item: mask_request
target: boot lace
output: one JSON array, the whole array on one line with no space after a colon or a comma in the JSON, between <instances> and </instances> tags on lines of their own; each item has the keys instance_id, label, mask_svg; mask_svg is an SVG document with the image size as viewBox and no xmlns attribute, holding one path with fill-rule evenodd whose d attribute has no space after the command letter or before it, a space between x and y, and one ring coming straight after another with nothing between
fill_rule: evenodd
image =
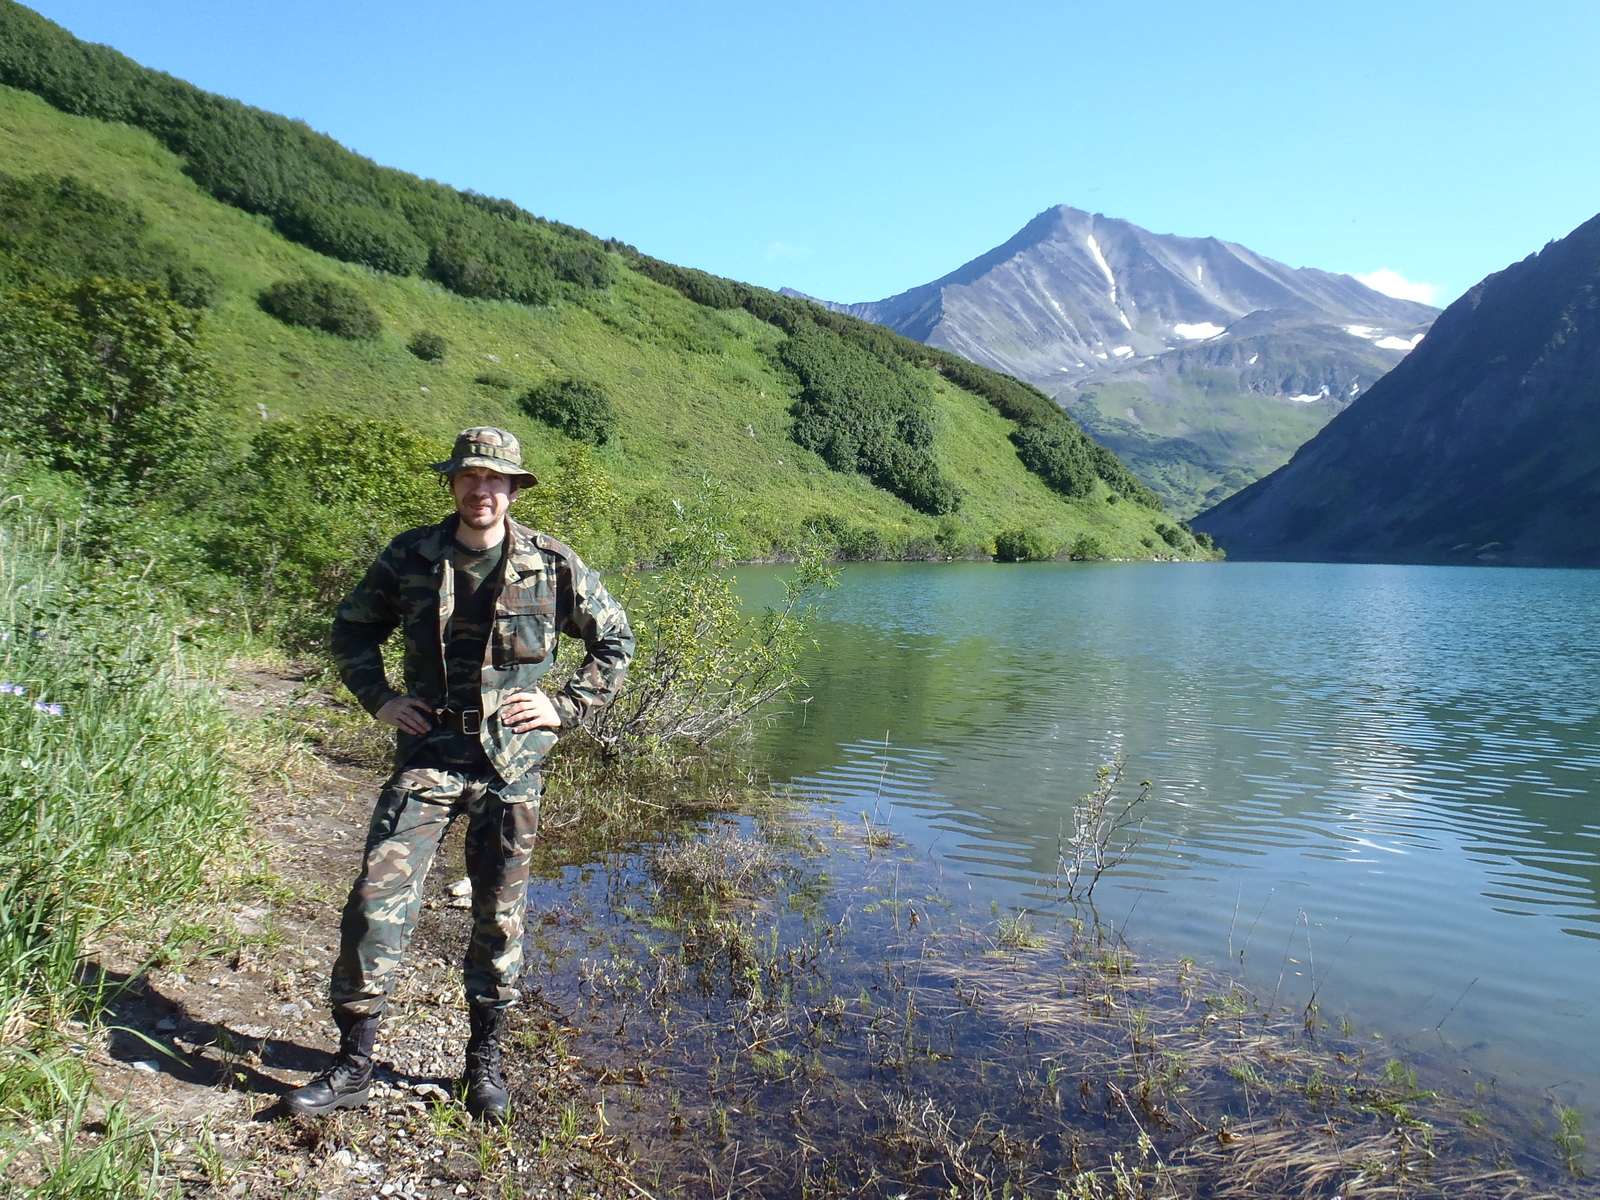
<instances>
[{"instance_id":1,"label":"boot lace","mask_svg":"<svg viewBox=\"0 0 1600 1200\"><path fill-rule=\"evenodd\" d=\"M488 1041L478 1048L469 1064L468 1074L470 1082L486 1084L503 1091L507 1086L503 1075L500 1048L496 1042Z\"/></svg>"}]
</instances>

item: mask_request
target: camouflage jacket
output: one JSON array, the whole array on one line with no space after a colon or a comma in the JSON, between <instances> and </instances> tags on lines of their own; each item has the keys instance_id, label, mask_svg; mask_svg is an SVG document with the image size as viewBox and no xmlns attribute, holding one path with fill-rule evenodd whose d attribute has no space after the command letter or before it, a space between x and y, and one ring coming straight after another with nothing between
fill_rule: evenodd
<instances>
[{"instance_id":1,"label":"camouflage jacket","mask_svg":"<svg viewBox=\"0 0 1600 1200\"><path fill-rule=\"evenodd\" d=\"M518 735L502 723L498 713L505 698L518 691L531 691L555 663L558 633L581 639L588 650L582 665L552 699L564 729L576 724L585 712L610 702L620 686L636 645L625 614L592 571L562 542L508 519L506 547L491 632L483 661L481 745L500 776L509 784L539 764L557 740L554 732L543 728ZM400 694L412 695L437 708L445 704L448 692L445 653L454 595L454 573L449 554L456 517L401 534L379 556L336 611L331 646L345 684L370 714ZM403 693L393 687L386 675L380 647L398 627L403 632ZM400 732L397 744L397 765L404 766L423 739Z\"/></svg>"}]
</instances>

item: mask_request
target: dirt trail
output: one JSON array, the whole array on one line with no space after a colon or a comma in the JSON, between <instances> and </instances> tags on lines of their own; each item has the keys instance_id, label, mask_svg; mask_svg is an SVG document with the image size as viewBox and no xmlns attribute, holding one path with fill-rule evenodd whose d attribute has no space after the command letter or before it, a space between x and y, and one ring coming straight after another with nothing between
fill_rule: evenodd
<instances>
[{"instance_id":1,"label":"dirt trail","mask_svg":"<svg viewBox=\"0 0 1600 1200\"><path fill-rule=\"evenodd\" d=\"M188 1197L642 1196L616 1156L619 1147L599 1129L579 1061L566 1053L566 1023L530 987L515 1014L510 1070L518 1114L509 1130L490 1131L471 1123L450 1095L461 1068L468 1023L459 975L471 916L445 888L462 877L462 829L453 829L427 882L425 906L380 1035L374 1100L362 1111L311 1122L278 1116L278 1097L323 1067L336 1042L325 996L342 901L358 868L368 819L381 778L368 769L307 755L291 775L253 795L259 862L247 864L245 884L230 884L183 916L194 934L188 949L153 966L133 940L113 939L102 946L94 967L120 986L103 1032L86 1047L103 1092L166 1131L169 1166ZM243 719L329 699L309 691L295 673L254 668L240 674L223 699Z\"/></svg>"}]
</instances>

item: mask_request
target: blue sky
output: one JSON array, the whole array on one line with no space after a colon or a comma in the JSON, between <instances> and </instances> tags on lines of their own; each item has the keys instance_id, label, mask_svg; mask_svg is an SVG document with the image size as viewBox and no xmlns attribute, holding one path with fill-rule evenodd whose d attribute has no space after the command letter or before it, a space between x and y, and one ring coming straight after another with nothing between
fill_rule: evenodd
<instances>
[{"instance_id":1,"label":"blue sky","mask_svg":"<svg viewBox=\"0 0 1600 1200\"><path fill-rule=\"evenodd\" d=\"M1158 232L1220 236L1291 264L1361 274L1388 270L1447 299L1600 211L1599 5L1588 0L1500 2L1119 2L721 3L369 2L117 0L43 0L33 6L74 32L209 89L300 118L382 163L511 199L535 212L629 241L655 256L753 282L848 301L878 298L939 276L1008 237L1038 211L1060 202L1128 219Z\"/></svg>"}]
</instances>

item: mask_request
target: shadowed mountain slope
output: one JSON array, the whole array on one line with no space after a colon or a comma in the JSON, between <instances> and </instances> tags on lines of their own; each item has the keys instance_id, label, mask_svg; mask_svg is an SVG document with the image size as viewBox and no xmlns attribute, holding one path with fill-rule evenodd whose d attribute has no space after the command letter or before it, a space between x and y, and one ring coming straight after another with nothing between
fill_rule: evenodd
<instances>
[{"instance_id":1,"label":"shadowed mountain slope","mask_svg":"<svg viewBox=\"0 0 1600 1200\"><path fill-rule=\"evenodd\" d=\"M1445 311L1416 351L1297 452L1289 464L1202 515L1195 524L1218 538L1236 558L1416 562L1486 562L1531 565L1600 566L1600 220L1598 216L1539 253L1485 279Z\"/></svg>"}]
</instances>

